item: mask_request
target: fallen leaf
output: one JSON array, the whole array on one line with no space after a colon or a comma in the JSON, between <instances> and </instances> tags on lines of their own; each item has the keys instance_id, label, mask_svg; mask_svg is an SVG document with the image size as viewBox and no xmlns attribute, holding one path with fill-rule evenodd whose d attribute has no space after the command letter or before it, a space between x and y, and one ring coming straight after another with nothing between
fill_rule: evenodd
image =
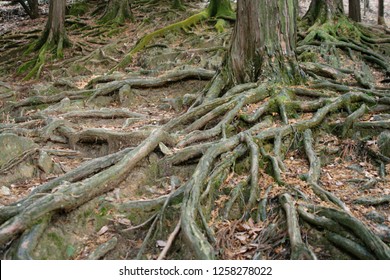
<instances>
[{"instance_id":1,"label":"fallen leaf","mask_svg":"<svg viewBox=\"0 0 390 280\"><path fill-rule=\"evenodd\" d=\"M108 226L103 226L98 232L97 234L99 235L103 235L105 233L109 230Z\"/></svg>"}]
</instances>

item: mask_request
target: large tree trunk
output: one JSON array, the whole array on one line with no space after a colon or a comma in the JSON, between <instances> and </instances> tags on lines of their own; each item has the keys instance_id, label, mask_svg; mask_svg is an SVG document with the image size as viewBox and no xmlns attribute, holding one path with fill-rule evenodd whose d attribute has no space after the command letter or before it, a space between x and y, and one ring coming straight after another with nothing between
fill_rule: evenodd
<instances>
[{"instance_id":1,"label":"large tree trunk","mask_svg":"<svg viewBox=\"0 0 390 280\"><path fill-rule=\"evenodd\" d=\"M349 0L349 17L353 20L357 22L361 22L361 13L360 4L360 0Z\"/></svg>"},{"instance_id":2,"label":"large tree trunk","mask_svg":"<svg viewBox=\"0 0 390 280\"><path fill-rule=\"evenodd\" d=\"M233 83L237 84L257 81L272 77L283 82L290 83L295 82L300 76L294 51L296 42L296 16L297 0L291 0L276 1L272 0L243 0L238 2L237 13L237 20L232 39L232 43L228 60L228 67L231 74Z\"/></svg>"},{"instance_id":3,"label":"large tree trunk","mask_svg":"<svg viewBox=\"0 0 390 280\"><path fill-rule=\"evenodd\" d=\"M306 19L310 25L317 21L321 23L323 23L327 21L332 20L339 15L344 13L343 2L342 0L312 0L312 1L307 12L304 17L305 21Z\"/></svg>"},{"instance_id":4,"label":"large tree trunk","mask_svg":"<svg viewBox=\"0 0 390 280\"><path fill-rule=\"evenodd\" d=\"M57 57L63 57L63 47L69 45L69 41L66 34L65 23L65 18L66 0L51 0L49 6L49 15L44 31L40 40L36 48L38 49L44 46L47 48L57 47Z\"/></svg>"},{"instance_id":5,"label":"large tree trunk","mask_svg":"<svg viewBox=\"0 0 390 280\"><path fill-rule=\"evenodd\" d=\"M128 0L110 0L107 5L106 10L103 16L100 20L103 23L111 23L124 24L126 20L131 19L132 19L132 15L130 7L129 2Z\"/></svg>"},{"instance_id":6,"label":"large tree trunk","mask_svg":"<svg viewBox=\"0 0 390 280\"><path fill-rule=\"evenodd\" d=\"M385 25L384 14L384 0L378 0L378 24L381 25Z\"/></svg>"}]
</instances>

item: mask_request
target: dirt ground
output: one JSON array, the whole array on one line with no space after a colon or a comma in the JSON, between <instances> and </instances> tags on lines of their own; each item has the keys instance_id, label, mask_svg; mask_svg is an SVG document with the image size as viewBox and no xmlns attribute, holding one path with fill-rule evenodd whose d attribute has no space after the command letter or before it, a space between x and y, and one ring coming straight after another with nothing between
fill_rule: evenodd
<instances>
[{"instance_id":1,"label":"dirt ground","mask_svg":"<svg viewBox=\"0 0 390 280\"><path fill-rule=\"evenodd\" d=\"M64 121L67 127L84 134L84 138L71 146L60 137L40 142L39 149L49 155L53 169L48 174L40 168L35 168L30 176L25 177L15 167L1 180L0 207L8 205L25 197L37 187L82 165L92 159L110 154L125 148L135 148L144 138L141 134L164 124L186 111L188 107L185 101L200 93L208 82L200 79L190 79L150 89L132 88L125 92L96 97L93 101L62 99L60 103L17 110L17 115L36 116L41 112L50 118ZM171 194L175 181L186 182L197 163L165 169L157 164L160 159L178 151L160 146L158 150L152 153L139 164L124 181L112 188L110 192L100 195L71 213L56 214L55 221L48 226L45 235L32 256L41 259L85 259L97 248L116 237L118 241L116 248L105 255L105 259L133 259L141 247L148 230L134 231L128 230L141 224L146 217L140 214L124 215L106 206L110 204L122 204L130 200L148 200ZM37 94L54 95L67 91L87 89L90 81L108 72L136 42L140 36L177 20L178 14L167 9L158 10L146 20L141 6L134 10L137 23L129 23L127 27L114 37L103 36L92 39L83 37L74 30L69 30L69 34L76 47L66 51L64 61L52 61L43 69L40 81L20 82L21 76L10 75L0 78L0 82L8 82L13 88L15 96L10 97L6 91L0 92L6 101L16 102ZM388 203L377 207L358 205L353 202L361 196L390 195L389 183L390 165L386 165L387 176L382 178L378 168L353 141L342 140L329 133L324 133L314 145L323 162L321 181L326 189L333 192L346 203L352 213L368 224L372 230L386 234L390 226L390 211ZM156 78L173 69L202 68L212 71L218 70L228 47L232 24L221 34L217 34L211 25L203 24L193 27L190 31L168 34L155 40L152 45L135 56L132 63L122 72L111 73L119 80L131 77ZM221 247L229 245L230 250L225 250L222 257L232 259L252 259L254 254L253 242L259 241L259 234L253 228L263 228L263 223L254 225L252 221L234 225L235 231L230 232L233 224L229 221L214 220L219 214L217 209L211 218L210 225L214 227ZM320 203L309 186L302 181L298 175L308 173L307 160L303 152L292 150L286 154L283 178L287 185L293 186L302 197L312 198ZM25 33L37 28L37 35L45 22L45 15L36 20L28 20L21 9L7 6L0 1L0 36L14 30ZM72 111L101 110L124 109L139 115L135 117L101 118L71 117ZM272 241L280 245L267 249L271 258L282 259L289 255L282 246L287 236L281 235ZM156 259L167 240L157 239L154 247L145 254L146 259ZM370 8L363 17L363 22L376 24L376 1L372 1ZM313 248L320 258L327 259L333 253L325 244ZM179 240L170 258L188 258L178 244L184 240ZM40 119L31 119L25 129L46 127ZM224 179L224 189L231 190L238 179L229 177ZM109 131L113 137L108 139L100 138L94 134L98 130ZM390 26L390 0L385 0L386 23ZM270 193L273 202L285 187L277 186ZM272 177L264 173L262 187L267 188L272 182ZM385 218L380 227L369 216L375 214ZM167 236L176 225L168 220L163 236ZM226 197L221 195L214 202L222 208L226 202ZM309 242L315 240L316 232L303 232ZM384 73L372 72L376 82L384 79ZM261 103L245 107L244 112L253 112ZM310 2L302 0L300 10L302 15ZM339 120L335 117L327 125L336 127ZM41 154L35 153L31 158L31 163L36 162ZM200 8L191 3L189 15ZM372 149L378 150L375 134L372 141ZM103 87L107 81L98 81L92 86ZM377 117L375 113L370 113L364 121ZM342 121L346 118L346 112L337 115ZM14 121L4 121L4 130ZM352 67L352 59L347 59L345 64ZM313 114L308 113L302 117L309 119ZM8 251L2 253L2 258L7 258ZM340 253L340 258L352 258ZM136 26L140 22L146 23L143 27ZM123 134L137 132L130 137ZM291 117L291 123L299 121ZM366 186L372 181L374 186ZM47 7L42 6L43 14ZM179 16L184 19L188 14Z\"/></svg>"}]
</instances>

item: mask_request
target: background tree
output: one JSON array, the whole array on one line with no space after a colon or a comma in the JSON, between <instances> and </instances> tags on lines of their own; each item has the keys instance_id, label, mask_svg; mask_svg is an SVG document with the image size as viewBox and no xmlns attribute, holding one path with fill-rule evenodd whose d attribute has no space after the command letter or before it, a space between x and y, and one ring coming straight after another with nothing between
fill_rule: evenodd
<instances>
[{"instance_id":1,"label":"background tree","mask_svg":"<svg viewBox=\"0 0 390 280\"><path fill-rule=\"evenodd\" d=\"M332 19L344 13L343 0L312 0L308 10L303 18L305 20L311 25L315 23L313 22L323 23Z\"/></svg>"},{"instance_id":2,"label":"background tree","mask_svg":"<svg viewBox=\"0 0 390 280\"><path fill-rule=\"evenodd\" d=\"M378 24L381 25L385 25L384 12L384 0L378 0Z\"/></svg>"},{"instance_id":3,"label":"background tree","mask_svg":"<svg viewBox=\"0 0 390 280\"><path fill-rule=\"evenodd\" d=\"M132 15L129 3L129 0L109 0L107 4L106 9L103 16L101 17L100 22L102 23L106 23L110 24L113 23L121 25L125 23L126 20L134 18L132 16Z\"/></svg>"},{"instance_id":4,"label":"background tree","mask_svg":"<svg viewBox=\"0 0 390 280\"><path fill-rule=\"evenodd\" d=\"M173 2L172 6L174 9L178 9L183 10L185 9L184 5L183 0L173 0Z\"/></svg>"},{"instance_id":5,"label":"background tree","mask_svg":"<svg viewBox=\"0 0 390 280\"><path fill-rule=\"evenodd\" d=\"M367 11L370 10L370 1L368 0L364 0L364 15L366 15Z\"/></svg>"},{"instance_id":6,"label":"background tree","mask_svg":"<svg viewBox=\"0 0 390 280\"><path fill-rule=\"evenodd\" d=\"M353 20L357 22L361 22L361 13L360 0L349 0L349 17Z\"/></svg>"},{"instance_id":7,"label":"background tree","mask_svg":"<svg viewBox=\"0 0 390 280\"><path fill-rule=\"evenodd\" d=\"M46 49L56 49L56 56L60 58L63 57L63 48L70 45L70 42L67 36L65 26L65 20L66 0L50 0L49 5L49 13L47 22L44 30L41 37L35 47L36 51L41 48Z\"/></svg>"},{"instance_id":8,"label":"background tree","mask_svg":"<svg viewBox=\"0 0 390 280\"><path fill-rule=\"evenodd\" d=\"M44 29L39 39L31 44L26 53L27 54L33 51L38 51L37 59L27 62L18 69L18 73L22 73L31 68L33 69L25 76L26 81L34 77L39 77L40 73L45 62L47 53L52 52L54 53L56 58L63 58L63 48L71 45L71 44L67 36L65 26L65 20L66 0L51 0L49 3L49 15Z\"/></svg>"},{"instance_id":9,"label":"background tree","mask_svg":"<svg viewBox=\"0 0 390 280\"><path fill-rule=\"evenodd\" d=\"M22 5L24 9L31 19L35 19L39 17L38 0L18 0L18 2Z\"/></svg>"},{"instance_id":10,"label":"background tree","mask_svg":"<svg viewBox=\"0 0 390 280\"><path fill-rule=\"evenodd\" d=\"M215 25L216 30L220 33L224 31L225 19L230 20L235 20L235 13L234 13L229 0L211 0L207 8L202 11L201 12L191 16L188 18L179 22L174 23L168 26L164 27L144 36L137 43L130 51L121 61L118 66L111 70L112 71L118 68L122 68L126 66L131 62L133 55L142 49L152 40L158 36L160 36L170 32L182 29L185 30L196 24L209 18L213 18L217 19L217 23Z\"/></svg>"},{"instance_id":11,"label":"background tree","mask_svg":"<svg viewBox=\"0 0 390 280\"><path fill-rule=\"evenodd\" d=\"M5 121L0 131L28 137L42 149L34 148L1 163L0 174L13 176L21 161L30 161L42 177L23 183L24 197L19 200L19 188L10 204L0 208L0 255L14 258L51 257L59 251L59 258L165 258L168 249L172 259L232 259L301 259L328 258L390 259L387 230L382 231L387 211L380 205L373 221L365 214L378 204L388 203L390 198L382 192L387 188L389 153L381 148L387 136L377 137L377 133L389 126L385 114L389 109L388 89L378 84L388 70L389 60L386 51L388 40L383 29L361 28L342 13L341 1L315 1L318 8L300 28L297 43L296 0L239 0L237 25L234 29L230 48L224 48L229 33L216 34L213 28L201 29L212 20L206 22L192 33L174 32L154 45L150 44L153 37L186 28L219 13L210 7L186 19L145 35L132 50L147 46L139 59L159 57L172 52L171 43L181 55L167 73L155 69L162 59L148 67L134 61L128 71L107 75L107 59L116 63L126 43L143 30L147 32L163 21L152 21L162 12L149 2L140 4L138 12L150 11L141 28L121 34L120 40L98 41L91 53L52 64L53 82L40 81L37 90L21 94L21 101L13 91L1 95L0 119ZM185 66L202 66L189 53L203 54L202 60L207 63L215 49L227 55L219 72ZM152 103L172 97L184 105L175 112ZM63 73L66 66L84 66L89 59L91 72L81 76L79 71ZM59 167L59 171L49 171L42 159L50 156L47 147L61 149L53 151L52 168ZM65 154L66 167L75 166L70 172L57 164L57 155ZM105 238L95 242L96 233L107 230ZM156 247L160 240L167 240L163 251ZM213 79L205 89L199 79ZM369 188L376 197L362 197ZM84 26L71 35L90 28ZM2 187L2 193L15 191ZM51 86L46 91L40 83ZM188 84L183 85L187 79L195 79ZM104 57L98 61L94 54ZM92 158L84 161L85 155Z\"/></svg>"}]
</instances>

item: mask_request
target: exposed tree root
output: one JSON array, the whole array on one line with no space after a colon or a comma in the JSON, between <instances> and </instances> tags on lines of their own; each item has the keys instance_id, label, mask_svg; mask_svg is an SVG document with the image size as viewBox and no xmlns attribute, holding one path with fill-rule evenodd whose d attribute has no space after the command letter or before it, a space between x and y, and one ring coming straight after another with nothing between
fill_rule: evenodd
<instances>
[{"instance_id":1,"label":"exposed tree root","mask_svg":"<svg viewBox=\"0 0 390 280\"><path fill-rule=\"evenodd\" d=\"M89 255L87 259L90 260L96 260L100 259L106 255L109 251L113 250L116 246L118 241L116 237L114 237L105 243L99 246Z\"/></svg>"},{"instance_id":2,"label":"exposed tree root","mask_svg":"<svg viewBox=\"0 0 390 280\"><path fill-rule=\"evenodd\" d=\"M178 31L181 29L186 30L200 22L212 17L219 18L215 27L219 32L223 32L224 28L224 19L234 20L235 16L230 7L230 3L225 4L229 6L222 5L218 2L217 6L210 5L209 7L202 11L189 17L186 19L172 24L155 31L142 37L132 49L127 54L111 72L116 69L125 67L131 62L134 55L138 52L143 49L156 37L161 36L170 32Z\"/></svg>"},{"instance_id":3,"label":"exposed tree root","mask_svg":"<svg viewBox=\"0 0 390 280\"><path fill-rule=\"evenodd\" d=\"M287 219L288 229L290 240L292 253L291 251L291 259L297 260L298 259L316 259L315 254L303 243L299 227L298 219L296 211L291 196L287 194L284 194L279 197L279 199L286 213Z\"/></svg>"},{"instance_id":4,"label":"exposed tree root","mask_svg":"<svg viewBox=\"0 0 390 280\"><path fill-rule=\"evenodd\" d=\"M353 204L376 205L390 202L388 196L359 198L353 201L338 195L338 191L326 177L324 158L318 148L320 135L337 120L342 136L346 138L360 129L373 129L379 131L389 129L388 119L369 121L371 111L377 104L388 105L389 90L377 88L360 77L355 79L356 84L342 83L346 76L357 74L354 70L340 68L331 63L303 62L300 67L315 80L309 78L305 88L272 82L248 83L230 87L225 73L198 69L178 70L153 78L108 75L92 79L83 90L67 91L52 95L31 97L8 104L1 113L11 114L4 118L16 117L0 128L1 132L11 132L30 137L37 142L68 144L74 151L80 143L87 144L108 143L110 155L91 160L67 173L38 186L26 198L0 208L0 245L5 249L11 242L16 249L15 258L30 259L40 237L58 214L68 213L103 194L110 192L126 180L143 161L148 161L149 168L157 168L156 181L171 178L163 192L124 202L113 200L101 202L101 208L113 215L111 220L119 229L116 233L124 237L140 235L139 242L132 250L131 257L143 260L151 249L157 259L167 259L174 253L175 241L182 237L188 246L188 258L217 259L222 257L256 259L278 258L305 259L325 258L311 243L310 230L313 226L332 244L354 258L365 259L390 259L390 249L364 220L359 220L355 215ZM96 97L113 95L132 88L146 88L159 87L187 79L210 79L215 77L187 111L154 127L145 127L130 132L99 128L75 129L66 119L83 119L148 118L143 114L123 109L111 109L96 110L88 107ZM334 48L361 53L375 60L387 59L369 47L372 41L366 39L366 45L343 41L324 30L311 29L303 43L302 54L311 47L325 48L327 52ZM140 40L125 60L144 47L155 37L167 31L191 25L210 16L204 11L187 20L148 35ZM69 101L76 99L86 100L86 109L69 112L62 107L51 106L39 112L24 114L23 108ZM95 249L87 258L92 259L102 258L115 247L119 239L111 236L110 240ZM358 182L369 184L356 189L360 191L386 182L385 178L375 177L372 183L367 175ZM292 153L302 149L299 175L291 166ZM190 173L182 180L174 180L175 168L189 167ZM372 157L384 164L390 162L372 149ZM21 159L1 166L3 171L13 169ZM168 240L160 253L155 245L155 240ZM383 60L382 66L375 62L384 72L388 70L388 60ZM119 216L129 218L127 223L119 223ZM326 39L329 43L318 43L317 39Z\"/></svg>"}]
</instances>

